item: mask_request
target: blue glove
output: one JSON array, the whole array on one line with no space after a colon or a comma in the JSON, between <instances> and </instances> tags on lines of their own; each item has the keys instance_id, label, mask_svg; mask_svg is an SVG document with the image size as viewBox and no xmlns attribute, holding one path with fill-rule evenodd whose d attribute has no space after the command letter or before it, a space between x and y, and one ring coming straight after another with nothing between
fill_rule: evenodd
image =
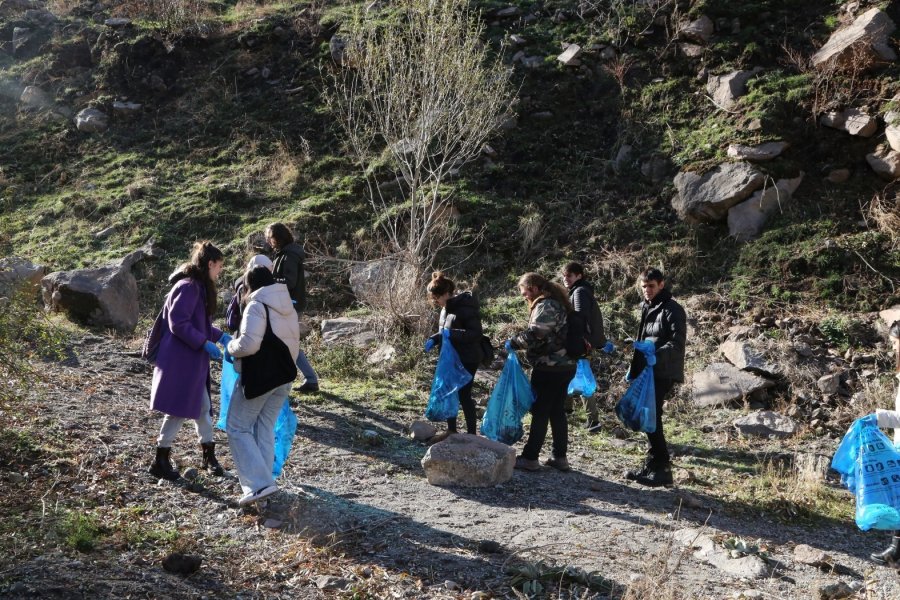
<instances>
[{"instance_id":1,"label":"blue glove","mask_svg":"<svg viewBox=\"0 0 900 600\"><path fill-rule=\"evenodd\" d=\"M234 358L228 351L226 346L226 348L224 351L224 361L233 364Z\"/></svg>"},{"instance_id":2,"label":"blue glove","mask_svg":"<svg viewBox=\"0 0 900 600\"><path fill-rule=\"evenodd\" d=\"M511 340L507 340L504 342L504 346L508 353L509 352L513 352L514 350L511 344Z\"/></svg>"},{"instance_id":3,"label":"blue glove","mask_svg":"<svg viewBox=\"0 0 900 600\"><path fill-rule=\"evenodd\" d=\"M227 346L229 342L233 340L232 336L227 333L223 333L218 343L222 345L223 346Z\"/></svg>"},{"instance_id":4,"label":"blue glove","mask_svg":"<svg viewBox=\"0 0 900 600\"><path fill-rule=\"evenodd\" d=\"M601 350L605 353L610 354L614 353L616 349L614 344L610 341L607 341L605 345L603 346Z\"/></svg>"},{"instance_id":5,"label":"blue glove","mask_svg":"<svg viewBox=\"0 0 900 600\"><path fill-rule=\"evenodd\" d=\"M429 337L425 342L424 345L424 353L428 353L433 349L436 344L435 340Z\"/></svg>"},{"instance_id":6,"label":"blue glove","mask_svg":"<svg viewBox=\"0 0 900 600\"><path fill-rule=\"evenodd\" d=\"M218 361L222 359L222 354L216 345L216 344L210 341L207 341L204 346L204 348L209 355L211 359Z\"/></svg>"},{"instance_id":7,"label":"blue glove","mask_svg":"<svg viewBox=\"0 0 900 600\"><path fill-rule=\"evenodd\" d=\"M877 420L877 414L872 414L865 416L858 419L864 425L870 425L878 427Z\"/></svg>"},{"instance_id":8,"label":"blue glove","mask_svg":"<svg viewBox=\"0 0 900 600\"><path fill-rule=\"evenodd\" d=\"M640 351L644 353L651 351L655 351L655 345L653 341L647 340L641 340L633 342L633 346L635 350Z\"/></svg>"}]
</instances>

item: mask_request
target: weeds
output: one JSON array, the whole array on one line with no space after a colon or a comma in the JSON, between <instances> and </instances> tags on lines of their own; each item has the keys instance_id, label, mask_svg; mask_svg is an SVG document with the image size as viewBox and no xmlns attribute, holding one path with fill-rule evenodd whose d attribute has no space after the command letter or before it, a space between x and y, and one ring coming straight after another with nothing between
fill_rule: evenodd
<instances>
[{"instance_id":1,"label":"weeds","mask_svg":"<svg viewBox=\"0 0 900 600\"><path fill-rule=\"evenodd\" d=\"M58 526L58 532L63 538L67 546L81 552L89 552L94 550L103 533L98 521L92 514L70 511L63 516Z\"/></svg>"}]
</instances>

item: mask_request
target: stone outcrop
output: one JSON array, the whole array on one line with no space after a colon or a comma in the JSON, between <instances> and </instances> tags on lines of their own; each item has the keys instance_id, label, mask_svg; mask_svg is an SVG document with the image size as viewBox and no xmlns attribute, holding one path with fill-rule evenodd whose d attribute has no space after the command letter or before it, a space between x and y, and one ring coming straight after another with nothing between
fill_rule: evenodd
<instances>
[{"instance_id":1,"label":"stone outcrop","mask_svg":"<svg viewBox=\"0 0 900 600\"><path fill-rule=\"evenodd\" d=\"M858 16L852 24L833 33L825 45L811 57L812 64L817 67L825 67L835 63L849 62L854 60L883 61L893 61L898 57L888 43L889 36L897 27L887 14L877 8L873 8Z\"/></svg>"},{"instance_id":2,"label":"stone outcrop","mask_svg":"<svg viewBox=\"0 0 900 600\"><path fill-rule=\"evenodd\" d=\"M742 435L749 436L758 436L765 437L772 436L783 438L792 436L798 429L797 423L789 417L770 411L759 411L741 417L733 421L733 425Z\"/></svg>"},{"instance_id":3,"label":"stone outcrop","mask_svg":"<svg viewBox=\"0 0 900 600\"><path fill-rule=\"evenodd\" d=\"M747 93L746 83L760 71L755 69L747 71L736 71L723 75L710 75L707 82L707 90L716 105L726 110L732 110L736 105L739 98Z\"/></svg>"},{"instance_id":4,"label":"stone outcrop","mask_svg":"<svg viewBox=\"0 0 900 600\"><path fill-rule=\"evenodd\" d=\"M841 112L837 111L831 111L822 115L820 119L821 125L840 130L855 136L867 138L872 136L878 129L877 121L874 117L862 112L855 108L851 108Z\"/></svg>"},{"instance_id":5,"label":"stone outcrop","mask_svg":"<svg viewBox=\"0 0 900 600\"><path fill-rule=\"evenodd\" d=\"M783 209L790 200L802 181L804 176L803 172L796 178L779 180L774 186L770 186L756 192L747 200L736 205L728 211L729 234L739 241L748 241L761 233L767 220L773 215Z\"/></svg>"},{"instance_id":6,"label":"stone outcrop","mask_svg":"<svg viewBox=\"0 0 900 600\"><path fill-rule=\"evenodd\" d=\"M885 180L892 181L900 177L900 152L894 151L887 145L883 144L878 146L874 152L866 155L866 160L875 173Z\"/></svg>"},{"instance_id":7,"label":"stone outcrop","mask_svg":"<svg viewBox=\"0 0 900 600\"><path fill-rule=\"evenodd\" d=\"M739 369L727 363L713 363L702 371L694 373L692 381L692 402L699 407L728 406L742 401L745 397L749 397L760 391L773 386L773 382Z\"/></svg>"},{"instance_id":8,"label":"stone outcrop","mask_svg":"<svg viewBox=\"0 0 900 600\"><path fill-rule=\"evenodd\" d=\"M512 478L516 455L514 448L479 436L464 434L452 434L445 440L431 446L421 461L429 484L440 486L489 487L504 483Z\"/></svg>"},{"instance_id":9,"label":"stone outcrop","mask_svg":"<svg viewBox=\"0 0 900 600\"><path fill-rule=\"evenodd\" d=\"M706 44L710 39L714 32L714 23L708 16L703 15L697 19L682 26L678 33L678 38L700 44Z\"/></svg>"},{"instance_id":10,"label":"stone outcrop","mask_svg":"<svg viewBox=\"0 0 900 600\"><path fill-rule=\"evenodd\" d=\"M682 219L691 223L708 223L722 220L731 208L746 199L757 190L763 187L766 179L764 174L748 163L742 162L722 164L703 175L691 172L680 172L673 181L678 193L672 202L674 208Z\"/></svg>"},{"instance_id":11,"label":"stone outcrop","mask_svg":"<svg viewBox=\"0 0 900 600\"><path fill-rule=\"evenodd\" d=\"M96 268L54 272L44 277L41 282L43 300L47 309L66 312L71 319L90 325L112 328L125 333L132 333L138 321L139 311L137 283L131 271L132 267L143 259L157 257L154 249L146 247L135 251L118 261Z\"/></svg>"},{"instance_id":12,"label":"stone outcrop","mask_svg":"<svg viewBox=\"0 0 900 600\"><path fill-rule=\"evenodd\" d=\"M76 128L80 131L88 133L99 133L108 130L108 119L107 115L98 109L91 108L87 108L80 111L75 117L75 122Z\"/></svg>"},{"instance_id":13,"label":"stone outcrop","mask_svg":"<svg viewBox=\"0 0 900 600\"><path fill-rule=\"evenodd\" d=\"M0 259L0 294L10 293L23 287L28 286L36 289L40 287L41 280L47 271L46 267L40 265L36 265L23 258L13 256Z\"/></svg>"},{"instance_id":14,"label":"stone outcrop","mask_svg":"<svg viewBox=\"0 0 900 600\"><path fill-rule=\"evenodd\" d=\"M345 317L323 320L321 324L321 333L323 342L327 345L342 343L349 343L358 347L366 347L378 341L378 337L371 323L360 319Z\"/></svg>"},{"instance_id":15,"label":"stone outcrop","mask_svg":"<svg viewBox=\"0 0 900 600\"><path fill-rule=\"evenodd\" d=\"M775 142L768 142L754 146L750 146L739 144L730 144L727 150L727 155L730 157L753 162L762 162L771 160L781 155L789 146L788 142L780 141Z\"/></svg>"},{"instance_id":16,"label":"stone outcrop","mask_svg":"<svg viewBox=\"0 0 900 600\"><path fill-rule=\"evenodd\" d=\"M768 362L761 354L757 352L748 344L744 342L728 339L719 346L720 353L732 364L739 369L756 372L770 376L778 376L781 372L781 367L776 364Z\"/></svg>"}]
</instances>

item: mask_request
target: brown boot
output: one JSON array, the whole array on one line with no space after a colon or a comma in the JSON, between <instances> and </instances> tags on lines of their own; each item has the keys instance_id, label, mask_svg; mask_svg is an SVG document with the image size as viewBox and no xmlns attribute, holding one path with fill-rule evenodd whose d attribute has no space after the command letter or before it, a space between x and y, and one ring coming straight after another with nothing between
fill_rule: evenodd
<instances>
[{"instance_id":1,"label":"brown boot","mask_svg":"<svg viewBox=\"0 0 900 600\"><path fill-rule=\"evenodd\" d=\"M215 454L215 442L208 442L206 443L201 443L202 459L201 468L216 476L220 476L224 475L224 470L217 460Z\"/></svg>"}]
</instances>

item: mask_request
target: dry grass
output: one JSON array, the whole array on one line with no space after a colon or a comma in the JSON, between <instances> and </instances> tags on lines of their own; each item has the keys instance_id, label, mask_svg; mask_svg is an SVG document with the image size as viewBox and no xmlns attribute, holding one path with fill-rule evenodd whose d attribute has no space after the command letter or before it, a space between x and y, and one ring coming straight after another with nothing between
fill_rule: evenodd
<instances>
[{"instance_id":1,"label":"dry grass","mask_svg":"<svg viewBox=\"0 0 900 600\"><path fill-rule=\"evenodd\" d=\"M900 244L900 195L891 185L881 193L875 195L863 208L863 213L867 221L871 221L880 232L887 235L891 241L892 247L897 248Z\"/></svg>"}]
</instances>

